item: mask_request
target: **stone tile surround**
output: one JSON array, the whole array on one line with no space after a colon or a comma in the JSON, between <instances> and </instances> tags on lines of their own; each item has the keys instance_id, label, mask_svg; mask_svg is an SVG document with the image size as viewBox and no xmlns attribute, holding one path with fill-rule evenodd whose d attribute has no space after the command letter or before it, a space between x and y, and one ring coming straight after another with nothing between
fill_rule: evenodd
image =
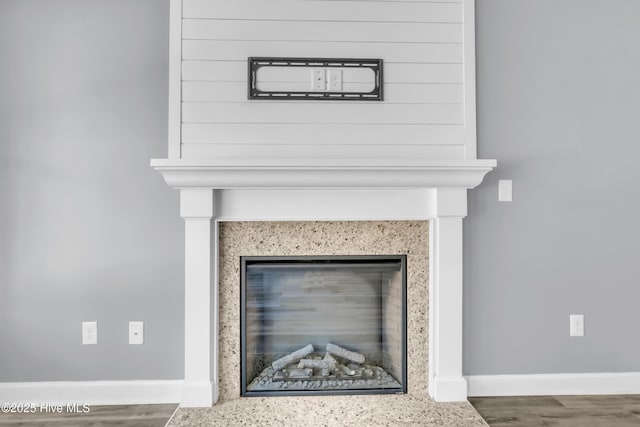
<instances>
[{"instance_id":1,"label":"stone tile surround","mask_svg":"<svg viewBox=\"0 0 640 427\"><path fill-rule=\"evenodd\" d=\"M240 285L240 256L350 255L407 255L407 291L408 363L407 376L408 394L427 397L428 373L428 253L429 226L427 221L340 221L310 222L221 222L219 232L220 270L219 274L220 322L219 385L220 389L219 400L223 402L240 397ZM313 396L320 399L325 397Z\"/></svg>"}]
</instances>

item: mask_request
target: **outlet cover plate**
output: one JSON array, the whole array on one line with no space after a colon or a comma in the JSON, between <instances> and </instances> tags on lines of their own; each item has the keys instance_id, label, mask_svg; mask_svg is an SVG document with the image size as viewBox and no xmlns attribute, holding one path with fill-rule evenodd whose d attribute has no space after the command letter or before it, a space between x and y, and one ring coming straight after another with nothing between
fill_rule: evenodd
<instances>
[{"instance_id":1,"label":"outlet cover plate","mask_svg":"<svg viewBox=\"0 0 640 427\"><path fill-rule=\"evenodd\" d=\"M570 337L580 337L584 336L584 315L580 314L576 314L574 315L570 315Z\"/></svg>"},{"instance_id":2,"label":"outlet cover plate","mask_svg":"<svg viewBox=\"0 0 640 427\"><path fill-rule=\"evenodd\" d=\"M498 183L499 191L498 200L502 202L512 202L512 180L499 180Z\"/></svg>"},{"instance_id":3,"label":"outlet cover plate","mask_svg":"<svg viewBox=\"0 0 640 427\"><path fill-rule=\"evenodd\" d=\"M82 323L82 345L93 345L97 344L97 321L86 321Z\"/></svg>"},{"instance_id":4,"label":"outlet cover plate","mask_svg":"<svg viewBox=\"0 0 640 427\"><path fill-rule=\"evenodd\" d=\"M140 345L144 343L144 323L141 321L130 321L129 324L129 344Z\"/></svg>"}]
</instances>

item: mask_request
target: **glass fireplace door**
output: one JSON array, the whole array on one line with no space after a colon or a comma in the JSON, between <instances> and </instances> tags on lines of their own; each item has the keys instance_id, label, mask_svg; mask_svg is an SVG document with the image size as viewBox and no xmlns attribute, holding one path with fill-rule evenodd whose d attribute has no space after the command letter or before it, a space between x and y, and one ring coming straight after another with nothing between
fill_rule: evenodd
<instances>
[{"instance_id":1,"label":"glass fireplace door","mask_svg":"<svg viewBox=\"0 0 640 427\"><path fill-rule=\"evenodd\" d=\"M363 256L357 257L241 257L241 358L242 394L246 396L272 394L325 394L390 393L406 392L406 260L404 256Z\"/></svg>"}]
</instances>

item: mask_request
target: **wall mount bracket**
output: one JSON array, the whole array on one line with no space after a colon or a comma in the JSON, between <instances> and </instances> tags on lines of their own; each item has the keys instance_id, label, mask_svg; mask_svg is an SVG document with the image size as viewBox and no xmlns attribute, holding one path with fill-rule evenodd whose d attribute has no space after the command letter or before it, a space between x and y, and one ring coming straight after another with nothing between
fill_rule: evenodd
<instances>
[{"instance_id":1,"label":"wall mount bracket","mask_svg":"<svg viewBox=\"0 0 640 427\"><path fill-rule=\"evenodd\" d=\"M248 99L283 100L318 100L383 101L383 59L301 58L253 57L248 57ZM258 70L263 67L302 67L310 69L317 68L336 68L344 70L351 69L370 69L373 73L373 90L364 92L353 91L310 90L306 91L294 90L266 90L260 89L258 79Z\"/></svg>"}]
</instances>

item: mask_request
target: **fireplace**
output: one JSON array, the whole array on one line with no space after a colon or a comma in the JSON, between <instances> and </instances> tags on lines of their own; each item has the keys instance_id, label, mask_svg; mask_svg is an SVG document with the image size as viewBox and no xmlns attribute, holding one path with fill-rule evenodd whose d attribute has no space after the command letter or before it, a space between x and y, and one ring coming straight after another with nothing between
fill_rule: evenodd
<instances>
[{"instance_id":1,"label":"fireplace","mask_svg":"<svg viewBox=\"0 0 640 427\"><path fill-rule=\"evenodd\" d=\"M408 260L408 348L409 358L408 393L427 393L438 401L464 401L467 395L467 384L462 374L462 222L467 213L467 189L478 185L486 173L495 166L495 161L483 160L438 163L428 166L395 168L377 167L344 168L338 167L316 168L273 167L253 169L211 166L205 162L165 160L154 160L153 164L170 186L180 189L180 215L185 221L185 378L181 396L181 406L210 406L219 400L240 398L240 333L229 334L241 317L234 307L239 305L239 258L243 255L280 255L283 233L273 229L261 234L271 236L272 241L258 253L244 251L231 257L222 256L233 251L233 245L226 247L222 225L258 221L263 224L274 222L290 225L289 234L298 235L299 222L328 221L429 221L429 238L416 241L410 228L403 231L410 234L401 241L415 241L414 248L403 253L413 255L416 249L428 250L428 280L414 281L411 274L424 274L419 267L412 273L415 264ZM283 255L303 255L322 249L323 254L348 255L340 250L342 242L363 243L360 233L344 236L317 230L312 234L318 238L311 247L307 238L299 240L290 250L305 248L305 252ZM410 348L416 332L425 333L424 357ZM250 230L240 231L252 250L263 246ZM424 298L411 298L411 288L415 283L429 287L419 291ZM367 243L364 254L371 254L371 245ZM411 312L424 313L412 320ZM424 372L413 376L412 370ZM378 244L382 240L374 239L371 243Z\"/></svg>"},{"instance_id":2,"label":"fireplace","mask_svg":"<svg viewBox=\"0 0 640 427\"><path fill-rule=\"evenodd\" d=\"M278 395L400 393L406 392L407 363L406 318L406 256L376 256L241 257L241 380L243 396Z\"/></svg>"},{"instance_id":3,"label":"fireplace","mask_svg":"<svg viewBox=\"0 0 640 427\"><path fill-rule=\"evenodd\" d=\"M414 254L389 246L382 254L407 254L407 340L408 356L407 393L427 393L437 401L465 401L468 387L462 373L462 291L463 219L467 214L467 191L477 186L496 165L496 160L477 158L475 84L474 2L386 2L371 6L371 16L360 23L372 34L387 34L380 28L410 19L426 30L420 42L408 32L392 32L393 39L367 40L345 21L345 16L363 15L352 5L331 1L312 10L306 6L284 3L268 8L242 8L232 1L175 0L170 3L169 132L167 159L152 159L152 166L161 173L168 185L180 191L180 215L185 221L185 370L181 406L210 406L218 401L240 397L240 360L239 305L240 255L368 255L372 250L342 252L342 238L329 233L309 248L304 241L290 247L287 254L279 250L284 238L272 227L261 235L275 239L276 254L269 248L254 254L259 241L232 259L223 257L223 226L234 222L289 223L309 222L428 221L430 238L414 242L414 249L428 250L428 278L416 282L412 277L427 270L411 260ZM388 69L381 80L386 99L374 105L365 101L345 103L305 101L246 101L246 57L292 57L301 45L306 56L339 58L383 58ZM297 30L286 31L273 18L287 18ZM318 37L308 44L307 25L310 21ZM231 18L245 26L215 24ZM424 357L411 347L414 341L427 353ZM269 25L253 25L255 20L264 18ZM351 243L360 244L360 234Z\"/></svg>"}]
</instances>

